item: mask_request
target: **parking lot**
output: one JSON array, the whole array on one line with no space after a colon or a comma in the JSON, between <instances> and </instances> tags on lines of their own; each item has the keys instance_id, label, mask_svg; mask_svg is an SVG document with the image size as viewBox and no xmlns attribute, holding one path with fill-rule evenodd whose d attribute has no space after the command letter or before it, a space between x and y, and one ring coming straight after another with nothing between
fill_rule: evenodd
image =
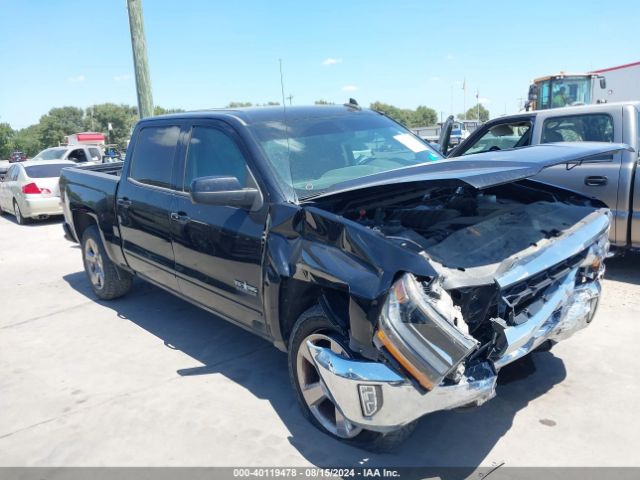
<instances>
[{"instance_id":1,"label":"parking lot","mask_svg":"<svg viewBox=\"0 0 640 480\"><path fill-rule=\"evenodd\" d=\"M138 281L129 296L112 302L96 301L86 281L78 246L64 240L59 219L19 227L10 215L0 217L0 369L0 466L170 465L177 466L305 466L432 465L487 466L503 463L513 466L640 466L640 420L636 407L640 398L638 340L640 333L640 257L632 255L609 261L604 296L594 325L548 352L538 353L503 370L496 398L479 408L437 413L423 418L414 436L393 454L375 455L343 444L318 432L300 415L288 380L286 357L268 343L153 286Z\"/></svg>"}]
</instances>

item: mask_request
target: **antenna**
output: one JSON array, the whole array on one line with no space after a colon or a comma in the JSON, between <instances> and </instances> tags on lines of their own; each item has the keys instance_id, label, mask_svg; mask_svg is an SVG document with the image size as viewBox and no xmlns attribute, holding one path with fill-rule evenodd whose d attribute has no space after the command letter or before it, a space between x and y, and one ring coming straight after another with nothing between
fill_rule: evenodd
<instances>
[{"instance_id":1,"label":"antenna","mask_svg":"<svg viewBox=\"0 0 640 480\"><path fill-rule=\"evenodd\" d=\"M285 100L284 85L283 76L282 63L282 59L279 59L280 77L281 88L282 102L285 111L286 111Z\"/></svg>"},{"instance_id":2,"label":"antenna","mask_svg":"<svg viewBox=\"0 0 640 480\"><path fill-rule=\"evenodd\" d=\"M290 143L289 138L287 117L286 110L286 106L284 88L283 74L282 65L282 60L280 57L279 61L280 77L281 89L283 112L283 120L285 128L285 132L287 144L287 162L289 165L289 173L291 176L291 181L294 182L291 174L290 159ZM291 101L292 96L289 100Z\"/></svg>"}]
</instances>

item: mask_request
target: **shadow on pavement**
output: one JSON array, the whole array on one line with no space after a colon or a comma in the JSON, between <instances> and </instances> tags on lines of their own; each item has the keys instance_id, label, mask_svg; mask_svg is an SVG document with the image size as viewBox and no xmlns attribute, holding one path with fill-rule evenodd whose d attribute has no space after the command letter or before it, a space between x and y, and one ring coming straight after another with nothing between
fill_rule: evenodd
<instances>
[{"instance_id":1,"label":"shadow on pavement","mask_svg":"<svg viewBox=\"0 0 640 480\"><path fill-rule=\"evenodd\" d=\"M480 407L435 413L423 418L414 435L395 452L388 454L373 454L342 443L316 430L299 412L288 378L286 355L264 340L192 305L156 287L137 280L132 291L127 297L109 302L96 301L116 311L119 317L130 321L163 340L167 347L184 352L203 366L180 370L176 373L185 376L218 373L243 386L258 398L268 400L290 432L289 441L309 462L317 466L362 467L375 466L466 467L448 474L443 470L442 475L464 478L483 462L494 446L510 428L517 412L562 381L566 375L563 362L548 352L534 353L530 357L503 369L497 391L497 397ZM91 299L95 297L89 286L84 271L64 276L64 280L73 288ZM509 459L496 459L501 462Z\"/></svg>"},{"instance_id":2,"label":"shadow on pavement","mask_svg":"<svg viewBox=\"0 0 640 480\"><path fill-rule=\"evenodd\" d=\"M624 254L611 258L606 261L606 266L605 279L640 285L640 253L636 252L625 252Z\"/></svg>"},{"instance_id":3,"label":"shadow on pavement","mask_svg":"<svg viewBox=\"0 0 640 480\"><path fill-rule=\"evenodd\" d=\"M43 220L32 219L26 224L21 227L35 227L43 225L49 225L58 223L62 223L64 217L61 215L55 215ZM16 225L18 225L17 221L14 215L6 212L1 213L0 218L4 219Z\"/></svg>"}]
</instances>

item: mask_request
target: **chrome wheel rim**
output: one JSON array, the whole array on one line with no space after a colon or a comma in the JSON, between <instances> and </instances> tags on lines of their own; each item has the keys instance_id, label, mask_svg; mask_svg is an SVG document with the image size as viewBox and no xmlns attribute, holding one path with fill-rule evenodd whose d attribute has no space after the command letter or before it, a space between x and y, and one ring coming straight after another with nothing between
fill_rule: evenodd
<instances>
[{"instance_id":1,"label":"chrome wheel rim","mask_svg":"<svg viewBox=\"0 0 640 480\"><path fill-rule=\"evenodd\" d=\"M315 419L330 433L341 438L353 438L361 432L362 428L355 425L345 418L331 399L326 386L322 380L312 359L308 343L330 349L336 354L348 357L346 349L334 339L322 333L315 333L306 337L299 347L296 358L297 377L300 390L304 400Z\"/></svg>"},{"instance_id":2,"label":"chrome wheel rim","mask_svg":"<svg viewBox=\"0 0 640 480\"><path fill-rule=\"evenodd\" d=\"M85 250L84 254L86 267L90 280L94 287L98 289L102 289L104 285L104 275L103 260L96 242L92 239L87 239L85 246Z\"/></svg>"}]
</instances>

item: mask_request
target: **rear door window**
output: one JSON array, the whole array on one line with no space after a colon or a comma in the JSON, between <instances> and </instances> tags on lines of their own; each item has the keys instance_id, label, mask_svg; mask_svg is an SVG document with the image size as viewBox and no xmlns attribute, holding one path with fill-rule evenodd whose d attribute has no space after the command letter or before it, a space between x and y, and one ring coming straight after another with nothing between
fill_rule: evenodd
<instances>
[{"instance_id":1,"label":"rear door window","mask_svg":"<svg viewBox=\"0 0 640 480\"><path fill-rule=\"evenodd\" d=\"M175 188L172 179L174 157L180 132L180 126L152 126L141 129L138 135L131 162L129 178L141 183L148 185L166 188Z\"/></svg>"},{"instance_id":2,"label":"rear door window","mask_svg":"<svg viewBox=\"0 0 640 480\"><path fill-rule=\"evenodd\" d=\"M93 147L89 147L89 152L91 156L91 161L97 162L101 161L102 156L101 151L97 148Z\"/></svg>"},{"instance_id":3,"label":"rear door window","mask_svg":"<svg viewBox=\"0 0 640 480\"><path fill-rule=\"evenodd\" d=\"M18 179L20 171L20 167L18 166L14 166L9 178L10 181L15 181Z\"/></svg>"},{"instance_id":4,"label":"rear door window","mask_svg":"<svg viewBox=\"0 0 640 480\"><path fill-rule=\"evenodd\" d=\"M52 178L59 177L62 169L73 165L69 164L59 164L51 163L53 164L36 165L25 167L26 173L28 177L33 178Z\"/></svg>"},{"instance_id":5,"label":"rear door window","mask_svg":"<svg viewBox=\"0 0 640 480\"><path fill-rule=\"evenodd\" d=\"M613 118L607 114L584 114L578 115L549 118L544 121L541 136L541 143L593 141L602 142L613 142L614 136Z\"/></svg>"}]
</instances>

